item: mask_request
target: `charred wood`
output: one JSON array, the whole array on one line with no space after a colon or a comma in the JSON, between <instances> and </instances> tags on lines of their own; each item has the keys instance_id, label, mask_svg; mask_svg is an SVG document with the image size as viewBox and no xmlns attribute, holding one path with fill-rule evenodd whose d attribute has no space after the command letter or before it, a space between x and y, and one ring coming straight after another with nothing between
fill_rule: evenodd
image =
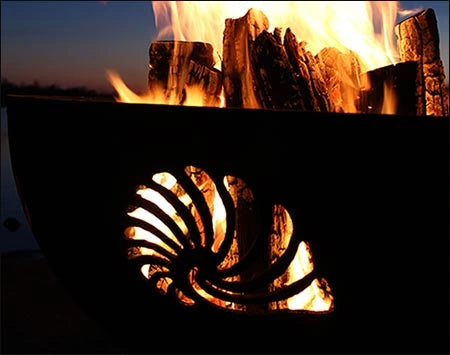
<instances>
[{"instance_id":1,"label":"charred wood","mask_svg":"<svg viewBox=\"0 0 450 355\"><path fill-rule=\"evenodd\" d=\"M254 91L260 103L262 108L275 109L296 109L305 111L307 107L304 100L301 95L301 88L298 83L292 66L281 40L278 29L274 35L264 30L250 46L250 65L254 79Z\"/></svg>"},{"instance_id":2,"label":"charred wood","mask_svg":"<svg viewBox=\"0 0 450 355\"><path fill-rule=\"evenodd\" d=\"M332 103L329 98L325 81L323 77L318 64L310 52L305 50L305 42L298 43L293 32L288 28L286 31L284 38L284 45L298 83L305 107L305 110L310 111L328 112L333 111L332 107Z\"/></svg>"}]
</instances>

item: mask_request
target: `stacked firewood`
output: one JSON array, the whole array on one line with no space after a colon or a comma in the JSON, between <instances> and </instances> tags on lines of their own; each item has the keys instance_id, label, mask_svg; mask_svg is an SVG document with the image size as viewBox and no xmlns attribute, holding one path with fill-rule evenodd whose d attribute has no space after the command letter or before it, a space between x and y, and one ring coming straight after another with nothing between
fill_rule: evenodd
<instances>
[{"instance_id":1,"label":"stacked firewood","mask_svg":"<svg viewBox=\"0 0 450 355\"><path fill-rule=\"evenodd\" d=\"M233 19L226 19L225 24L221 71L215 69L214 50L211 45L199 42L165 41L153 42L150 48L149 88L162 87L171 103L182 104L186 96L186 88L196 86L202 89L205 105L218 106L223 94L226 107L247 108L284 109L313 112L382 113L391 113L411 115L449 116L448 91L444 83L445 77L439 50L439 38L434 10L428 9L398 24L395 29L397 37L401 63L362 73L359 56L351 51L343 53L335 48L325 48L315 55L306 49L307 45L304 41L298 41L295 34L288 28L283 37L279 28L269 33L269 21L263 12L251 8L244 17ZM394 107L385 112L386 88L390 88Z\"/></svg>"}]
</instances>

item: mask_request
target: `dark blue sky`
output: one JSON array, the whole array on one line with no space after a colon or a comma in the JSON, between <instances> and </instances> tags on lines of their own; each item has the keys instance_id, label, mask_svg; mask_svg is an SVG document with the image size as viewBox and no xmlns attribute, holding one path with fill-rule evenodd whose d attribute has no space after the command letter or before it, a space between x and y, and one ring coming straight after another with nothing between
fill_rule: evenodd
<instances>
[{"instance_id":1,"label":"dark blue sky","mask_svg":"<svg viewBox=\"0 0 450 355\"><path fill-rule=\"evenodd\" d=\"M115 69L132 89L141 90L146 87L148 67L148 47L156 35L151 3L148 1L1 1L1 76L18 83L30 83L36 80L43 84L58 84L62 86L87 86L95 89L112 91L105 77L105 69ZM449 16L449 1L401 1L402 8L432 8L436 11L441 39L441 57L444 62L448 80L449 52L448 48Z\"/></svg>"}]
</instances>

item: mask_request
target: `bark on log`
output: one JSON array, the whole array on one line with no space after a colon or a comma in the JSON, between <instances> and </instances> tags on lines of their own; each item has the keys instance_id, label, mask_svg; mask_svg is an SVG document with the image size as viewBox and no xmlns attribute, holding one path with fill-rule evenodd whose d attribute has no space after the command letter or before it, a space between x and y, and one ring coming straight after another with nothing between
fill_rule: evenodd
<instances>
[{"instance_id":1,"label":"bark on log","mask_svg":"<svg viewBox=\"0 0 450 355\"><path fill-rule=\"evenodd\" d=\"M413 16L398 24L395 28L399 53L401 61L416 61L418 66L416 81L416 115L449 116L448 90L447 92L444 82L445 78L443 66L440 56L439 43L439 36L435 14L433 9L427 9Z\"/></svg>"},{"instance_id":2,"label":"bark on log","mask_svg":"<svg viewBox=\"0 0 450 355\"><path fill-rule=\"evenodd\" d=\"M351 52L345 54L334 48L324 48L315 56L326 84L328 94L332 104L331 108L333 112L341 112L352 113L357 112L356 101L360 91L360 83L359 79L361 72L359 60L355 53Z\"/></svg>"},{"instance_id":3,"label":"bark on log","mask_svg":"<svg viewBox=\"0 0 450 355\"><path fill-rule=\"evenodd\" d=\"M245 16L237 19L226 19L223 40L223 53L222 72L226 106L231 107L256 108L260 108L260 103L255 94L254 89L254 78L249 64L250 60L249 56L251 44L263 30L267 30L269 26L269 22L266 16L260 10L250 9Z\"/></svg>"},{"instance_id":4,"label":"bark on log","mask_svg":"<svg viewBox=\"0 0 450 355\"><path fill-rule=\"evenodd\" d=\"M295 36L289 28L286 31L284 38L284 46L297 79L298 84L300 88L300 92L305 106L304 109L308 111L329 112L334 111L333 105L328 96L326 84L321 72L318 64L310 52L305 50L306 42L298 43Z\"/></svg>"},{"instance_id":5,"label":"bark on log","mask_svg":"<svg viewBox=\"0 0 450 355\"><path fill-rule=\"evenodd\" d=\"M181 104L186 98L186 88L198 86L204 91L204 105L215 105L220 103L220 96L222 85L222 80L220 71L214 69L214 63L213 48L210 44L199 42L165 41L158 41L151 44L149 52L149 67L148 86L150 91L154 92L162 89L169 104Z\"/></svg>"}]
</instances>

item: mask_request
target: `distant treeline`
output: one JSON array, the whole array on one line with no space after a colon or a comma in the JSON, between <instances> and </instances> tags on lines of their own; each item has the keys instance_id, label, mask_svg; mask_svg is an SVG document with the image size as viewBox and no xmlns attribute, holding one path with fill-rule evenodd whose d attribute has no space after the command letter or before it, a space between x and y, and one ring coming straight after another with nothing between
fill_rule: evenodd
<instances>
[{"instance_id":1,"label":"distant treeline","mask_svg":"<svg viewBox=\"0 0 450 355\"><path fill-rule=\"evenodd\" d=\"M101 93L83 86L79 87L66 88L62 88L55 84L46 86L42 86L36 81L31 84L16 84L9 81L5 78L1 78L1 106L3 107L7 105L6 97L11 94L22 95L31 95L54 96L67 96L90 97L108 97L112 98L114 94L108 93Z\"/></svg>"}]
</instances>

